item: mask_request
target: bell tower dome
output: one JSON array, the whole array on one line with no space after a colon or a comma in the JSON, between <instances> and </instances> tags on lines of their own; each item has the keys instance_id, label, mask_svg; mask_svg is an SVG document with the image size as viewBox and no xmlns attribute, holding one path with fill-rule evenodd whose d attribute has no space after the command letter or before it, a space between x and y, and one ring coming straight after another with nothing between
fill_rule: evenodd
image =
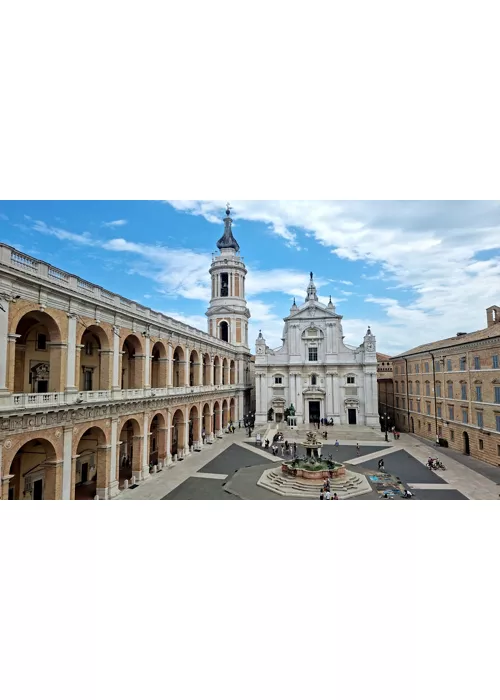
<instances>
[{"instance_id":1,"label":"bell tower dome","mask_svg":"<svg viewBox=\"0 0 500 700\"><path fill-rule=\"evenodd\" d=\"M245 265L239 254L240 248L232 232L231 208L228 203L224 220L224 233L217 243L219 254L214 254L210 268L211 282L211 300L206 314L208 318L208 334L219 339L241 347L248 348L248 321L250 315L245 298L245 280L247 272Z\"/></svg>"}]
</instances>

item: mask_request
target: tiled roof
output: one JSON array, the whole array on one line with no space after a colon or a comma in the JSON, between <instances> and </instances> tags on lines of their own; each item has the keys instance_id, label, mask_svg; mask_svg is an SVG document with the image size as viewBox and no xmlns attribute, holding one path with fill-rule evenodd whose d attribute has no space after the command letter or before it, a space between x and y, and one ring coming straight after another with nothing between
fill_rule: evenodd
<instances>
[{"instance_id":1,"label":"tiled roof","mask_svg":"<svg viewBox=\"0 0 500 700\"><path fill-rule=\"evenodd\" d=\"M391 357L391 356L384 354L380 353L376 353L377 361L386 361L390 359Z\"/></svg>"},{"instance_id":2,"label":"tiled roof","mask_svg":"<svg viewBox=\"0 0 500 700\"><path fill-rule=\"evenodd\" d=\"M413 354L429 352L446 348L479 341L491 338L498 337L500 343L500 324L495 324L484 329L458 336L456 336L431 343L421 345L413 348L392 358L397 359Z\"/></svg>"}]
</instances>

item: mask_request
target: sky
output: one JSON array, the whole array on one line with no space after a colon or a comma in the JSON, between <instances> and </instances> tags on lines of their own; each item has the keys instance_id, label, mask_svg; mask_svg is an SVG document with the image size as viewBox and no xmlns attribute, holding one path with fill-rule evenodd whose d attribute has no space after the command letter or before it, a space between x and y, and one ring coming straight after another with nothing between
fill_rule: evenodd
<instances>
[{"instance_id":1,"label":"sky","mask_svg":"<svg viewBox=\"0 0 500 700\"><path fill-rule=\"evenodd\" d=\"M369 324L377 339L377 351L393 355L423 343L486 327L486 307L500 304L500 201L267 201L232 200L233 231L248 270L246 291L251 317L249 336L252 350L260 329L272 349L280 346L284 319L295 297L298 305L304 302L310 270L314 273L320 301L327 303L330 295L342 317L346 344L358 346ZM163 201L0 201L0 240L32 256L205 331L207 327L205 313L210 296L209 268L218 238L222 235L225 200L171 200Z\"/></svg>"}]
</instances>

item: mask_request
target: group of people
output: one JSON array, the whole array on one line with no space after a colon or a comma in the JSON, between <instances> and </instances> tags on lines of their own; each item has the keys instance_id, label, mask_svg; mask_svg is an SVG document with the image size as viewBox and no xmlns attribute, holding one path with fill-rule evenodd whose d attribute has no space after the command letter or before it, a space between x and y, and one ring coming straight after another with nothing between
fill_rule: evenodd
<instances>
[{"instance_id":1,"label":"group of people","mask_svg":"<svg viewBox=\"0 0 500 700\"><path fill-rule=\"evenodd\" d=\"M331 493L330 486L330 480L327 476L324 481L323 485L320 491L320 500L339 500L337 493Z\"/></svg>"},{"instance_id":2,"label":"group of people","mask_svg":"<svg viewBox=\"0 0 500 700\"><path fill-rule=\"evenodd\" d=\"M427 467L431 470L436 470L440 469L445 470L446 468L442 462L437 458L429 457L427 461Z\"/></svg>"},{"instance_id":3,"label":"group of people","mask_svg":"<svg viewBox=\"0 0 500 700\"><path fill-rule=\"evenodd\" d=\"M320 420L316 420L311 423L314 425L317 430L320 430L321 426L333 426L334 424L334 419L332 418L328 419L322 418Z\"/></svg>"},{"instance_id":4,"label":"group of people","mask_svg":"<svg viewBox=\"0 0 500 700\"><path fill-rule=\"evenodd\" d=\"M290 443L286 440L282 442L273 441L271 449L273 456L278 456L285 457L285 455L289 455L295 459L297 456L297 443ZM269 449L270 443L269 439L266 439L264 446L266 450Z\"/></svg>"}]
</instances>

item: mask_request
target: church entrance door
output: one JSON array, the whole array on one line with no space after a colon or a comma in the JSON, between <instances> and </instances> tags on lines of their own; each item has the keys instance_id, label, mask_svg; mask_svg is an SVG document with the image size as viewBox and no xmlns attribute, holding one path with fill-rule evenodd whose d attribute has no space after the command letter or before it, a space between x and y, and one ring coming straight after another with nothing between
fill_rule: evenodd
<instances>
[{"instance_id":1,"label":"church entrance door","mask_svg":"<svg viewBox=\"0 0 500 700\"><path fill-rule=\"evenodd\" d=\"M320 420L320 401L309 401L309 423L318 423Z\"/></svg>"},{"instance_id":2,"label":"church entrance door","mask_svg":"<svg viewBox=\"0 0 500 700\"><path fill-rule=\"evenodd\" d=\"M348 411L348 421L349 425L356 425L357 421L357 413L356 409L353 409L349 408Z\"/></svg>"}]
</instances>

